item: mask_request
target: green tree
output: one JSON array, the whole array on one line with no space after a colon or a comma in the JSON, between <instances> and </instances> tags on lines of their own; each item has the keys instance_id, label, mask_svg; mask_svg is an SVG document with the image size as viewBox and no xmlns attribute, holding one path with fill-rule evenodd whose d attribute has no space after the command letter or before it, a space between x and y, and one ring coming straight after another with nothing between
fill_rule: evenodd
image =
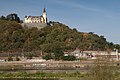
<instances>
[{"instance_id":1,"label":"green tree","mask_svg":"<svg viewBox=\"0 0 120 80\"><path fill-rule=\"evenodd\" d=\"M50 53L44 56L43 55L43 59L48 60L53 59L52 55Z\"/></svg>"},{"instance_id":2,"label":"green tree","mask_svg":"<svg viewBox=\"0 0 120 80\"><path fill-rule=\"evenodd\" d=\"M1 20L6 20L6 17L5 16L1 16L0 19Z\"/></svg>"},{"instance_id":3,"label":"green tree","mask_svg":"<svg viewBox=\"0 0 120 80\"><path fill-rule=\"evenodd\" d=\"M64 55L63 51L61 49L57 49L53 51L55 58L54 56L55 60L61 60Z\"/></svg>"},{"instance_id":4,"label":"green tree","mask_svg":"<svg viewBox=\"0 0 120 80\"><path fill-rule=\"evenodd\" d=\"M66 61L75 61L76 59L76 57L71 55L67 55L69 56L63 56L63 58L62 59Z\"/></svg>"},{"instance_id":5,"label":"green tree","mask_svg":"<svg viewBox=\"0 0 120 80\"><path fill-rule=\"evenodd\" d=\"M32 59L32 58L37 56L37 54L33 52L24 52L24 56L28 59Z\"/></svg>"},{"instance_id":6,"label":"green tree","mask_svg":"<svg viewBox=\"0 0 120 80\"><path fill-rule=\"evenodd\" d=\"M20 51L27 52L33 52L42 50L44 52L50 53L54 53L54 51L59 50L59 49L63 51L71 50L75 50L77 48L81 49L82 51L85 50L93 50L95 51L100 50L104 51L108 49L108 48L112 50L117 47L118 48L120 49L119 45L116 45L112 43L107 42L104 36L100 36L92 32L87 33L81 32L79 32L75 29L71 29L67 26L61 23L57 22L51 22L49 23L53 25L43 28L39 30L36 28L23 28L20 24L16 22L18 16L15 14L12 14L7 16L7 18L11 20L0 20L0 52L17 52L15 51L22 52ZM56 56L58 55L57 53Z\"/></svg>"}]
</instances>

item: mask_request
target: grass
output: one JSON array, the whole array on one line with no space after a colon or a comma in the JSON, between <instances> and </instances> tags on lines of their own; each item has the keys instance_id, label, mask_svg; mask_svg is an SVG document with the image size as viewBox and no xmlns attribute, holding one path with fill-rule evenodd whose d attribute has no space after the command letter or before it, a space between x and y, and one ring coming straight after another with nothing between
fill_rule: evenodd
<instances>
[{"instance_id":1,"label":"grass","mask_svg":"<svg viewBox=\"0 0 120 80\"><path fill-rule=\"evenodd\" d=\"M20 72L12 73L8 73L2 72L4 73L0 73L0 80L6 80L10 79L8 80L16 79L14 80L19 80L20 77L22 79L23 77L23 80L24 80L25 77L25 80L29 79L30 80L32 80L30 79L34 80L34 79L31 78L37 78L39 80L45 80L43 79L47 80L46 79L49 78L48 80L80 80L86 76L87 75L79 72L73 72L75 73L70 72L66 73L67 72L61 72L59 73L55 72L57 73L51 72L52 73L46 72L38 72L34 73ZM6 79L1 79L4 77Z\"/></svg>"},{"instance_id":2,"label":"grass","mask_svg":"<svg viewBox=\"0 0 120 80\"><path fill-rule=\"evenodd\" d=\"M28 72L22 72L24 71L20 72L11 73L9 72L10 73L2 72L0 74L0 80L120 80L120 73L118 69L120 68L116 66L111 62L108 60L110 59L104 60L103 59L101 60L98 59L94 64L95 65L91 68L89 69L91 69L90 72L86 73L87 72L82 73L78 71L74 72L66 72L68 71L64 72L37 72L33 73L32 71L32 73ZM16 67L18 68L20 67L18 66ZM3 69L5 68L4 66ZM17 66L13 66L15 67ZM8 68L7 66L6 68ZM10 66L9 68L11 68Z\"/></svg>"},{"instance_id":3,"label":"grass","mask_svg":"<svg viewBox=\"0 0 120 80\"><path fill-rule=\"evenodd\" d=\"M23 72L19 72L11 73L9 72L10 73L2 72L0 74L0 80L120 80L120 72L111 72L112 70L109 71L109 69L113 69L112 67L108 68L107 66L101 66L103 67L97 66L96 66L88 73L81 73L77 71L78 72L72 72L74 73L70 72L55 72L57 73L53 72L37 72L33 73Z\"/></svg>"}]
</instances>

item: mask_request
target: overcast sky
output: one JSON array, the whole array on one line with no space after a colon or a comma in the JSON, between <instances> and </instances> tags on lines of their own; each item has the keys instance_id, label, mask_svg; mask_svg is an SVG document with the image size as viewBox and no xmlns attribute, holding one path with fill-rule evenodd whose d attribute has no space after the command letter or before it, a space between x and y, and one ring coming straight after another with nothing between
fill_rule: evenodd
<instances>
[{"instance_id":1,"label":"overcast sky","mask_svg":"<svg viewBox=\"0 0 120 80\"><path fill-rule=\"evenodd\" d=\"M42 13L44 6L46 6L47 14L49 22L50 21L58 21L63 23L69 26L71 27L69 28L76 28L78 31L83 32L93 32L100 35L104 35L107 40L107 41L117 43L119 44L120 42L120 0L0 0L0 16L4 15L5 16L8 14L13 13L17 13L20 18L23 19L24 19L24 16L27 15L40 16Z\"/></svg>"}]
</instances>

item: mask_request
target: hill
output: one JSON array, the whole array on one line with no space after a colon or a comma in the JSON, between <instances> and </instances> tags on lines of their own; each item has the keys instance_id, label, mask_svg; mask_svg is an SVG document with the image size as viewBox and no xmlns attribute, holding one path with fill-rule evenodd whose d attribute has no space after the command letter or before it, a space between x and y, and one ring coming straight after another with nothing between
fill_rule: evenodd
<instances>
[{"instance_id":1,"label":"hill","mask_svg":"<svg viewBox=\"0 0 120 80\"><path fill-rule=\"evenodd\" d=\"M63 51L70 50L76 50L74 49L79 48L81 50L95 50L93 51L99 50L103 50L101 51L108 50L108 49L111 50L116 47L119 48L119 45L115 45L106 41L106 37L105 39L104 36L100 36L91 32L87 33L81 32L79 32L75 29L71 29L67 26L61 23L57 22L51 22L49 23L53 26L48 26L44 28L39 30L36 28L24 28L18 23L14 21L12 21L0 20L0 52L28 52L41 51L49 53L59 49Z\"/></svg>"}]
</instances>

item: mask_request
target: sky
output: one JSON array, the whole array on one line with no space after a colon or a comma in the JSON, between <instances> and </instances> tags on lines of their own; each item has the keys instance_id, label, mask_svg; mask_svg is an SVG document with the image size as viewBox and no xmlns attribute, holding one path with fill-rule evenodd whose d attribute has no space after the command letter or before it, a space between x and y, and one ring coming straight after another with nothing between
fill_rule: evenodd
<instances>
[{"instance_id":1,"label":"sky","mask_svg":"<svg viewBox=\"0 0 120 80\"><path fill-rule=\"evenodd\" d=\"M67 25L71 28L76 28L78 31L83 32L93 32L96 34L106 36L104 37L108 40L106 41L112 42L116 44L120 44L120 0L0 0L0 16L4 15L5 16L11 13L17 13L19 17L23 20L25 15L40 16L42 15L43 8L46 7L47 15L49 21L57 21Z\"/></svg>"}]
</instances>

